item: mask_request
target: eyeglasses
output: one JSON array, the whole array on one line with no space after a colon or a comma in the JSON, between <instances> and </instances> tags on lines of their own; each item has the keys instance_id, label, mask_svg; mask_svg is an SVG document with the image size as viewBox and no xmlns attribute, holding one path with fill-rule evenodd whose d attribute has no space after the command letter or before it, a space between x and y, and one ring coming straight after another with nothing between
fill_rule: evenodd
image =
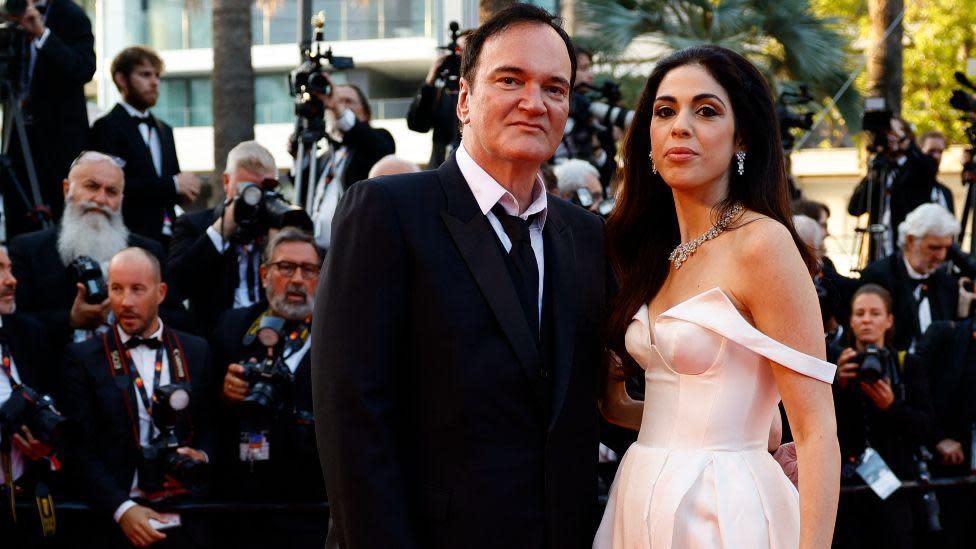
<instances>
[{"instance_id":1,"label":"eyeglasses","mask_svg":"<svg viewBox=\"0 0 976 549\"><path fill-rule=\"evenodd\" d=\"M270 263L269 266L276 268L284 277L293 277L297 269L301 269L302 278L307 279L311 279L319 275L320 269L319 265L311 263L304 263L300 264L288 261L277 261L279 262Z\"/></svg>"}]
</instances>

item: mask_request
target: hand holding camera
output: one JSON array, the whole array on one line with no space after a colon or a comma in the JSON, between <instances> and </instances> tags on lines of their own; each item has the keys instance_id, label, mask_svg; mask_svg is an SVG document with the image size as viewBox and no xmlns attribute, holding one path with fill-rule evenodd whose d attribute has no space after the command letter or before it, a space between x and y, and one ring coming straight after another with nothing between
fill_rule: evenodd
<instances>
[{"instance_id":1,"label":"hand holding camera","mask_svg":"<svg viewBox=\"0 0 976 549\"><path fill-rule=\"evenodd\" d=\"M244 401L250 390L250 385L244 377L245 373L244 367L240 364L236 363L232 363L228 367L224 380L222 393L225 399L230 402L237 403Z\"/></svg>"},{"instance_id":2,"label":"hand holding camera","mask_svg":"<svg viewBox=\"0 0 976 549\"><path fill-rule=\"evenodd\" d=\"M846 389L849 383L857 379L860 365L854 360L857 355L857 351L849 347L843 350L838 360L837 379L838 386L842 389Z\"/></svg>"},{"instance_id":3,"label":"hand holding camera","mask_svg":"<svg viewBox=\"0 0 976 549\"><path fill-rule=\"evenodd\" d=\"M227 198L223 204L223 213L219 215L211 226L217 232L218 232L225 241L231 238L237 232L237 226L235 220L235 213L234 208L235 202L234 198Z\"/></svg>"},{"instance_id":4,"label":"hand holding camera","mask_svg":"<svg viewBox=\"0 0 976 549\"><path fill-rule=\"evenodd\" d=\"M38 38L43 34L46 29L43 17L37 9L33 0L27 2L19 3L22 9L15 9L19 6L11 6L9 2L5 7L5 11L8 19L14 21L32 38Z\"/></svg>"},{"instance_id":5,"label":"hand holding camera","mask_svg":"<svg viewBox=\"0 0 976 549\"><path fill-rule=\"evenodd\" d=\"M24 425L21 430L21 433L13 435L12 440L13 444L23 457L31 461L38 461L52 454L53 449L39 440L35 438L28 427Z\"/></svg>"},{"instance_id":6,"label":"hand holding camera","mask_svg":"<svg viewBox=\"0 0 976 549\"><path fill-rule=\"evenodd\" d=\"M79 282L77 285L77 293L71 308L69 322L71 327L77 329L93 329L106 322L110 309L110 300L106 297L100 302L93 304L89 302L89 296L88 292L83 284Z\"/></svg>"}]
</instances>

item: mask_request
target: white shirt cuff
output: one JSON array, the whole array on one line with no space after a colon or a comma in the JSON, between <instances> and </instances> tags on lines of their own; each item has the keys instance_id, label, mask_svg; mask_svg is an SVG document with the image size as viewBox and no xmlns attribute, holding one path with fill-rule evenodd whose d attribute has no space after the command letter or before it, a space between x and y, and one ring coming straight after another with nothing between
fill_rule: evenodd
<instances>
[{"instance_id":1,"label":"white shirt cuff","mask_svg":"<svg viewBox=\"0 0 976 549\"><path fill-rule=\"evenodd\" d=\"M175 174L172 178L174 185L175 190L178 195L180 190L179 182L176 175Z\"/></svg>"},{"instance_id":2,"label":"white shirt cuff","mask_svg":"<svg viewBox=\"0 0 976 549\"><path fill-rule=\"evenodd\" d=\"M50 28L45 28L45 29L42 35L34 40L34 44L37 49L41 49L45 43L51 32Z\"/></svg>"},{"instance_id":3,"label":"white shirt cuff","mask_svg":"<svg viewBox=\"0 0 976 549\"><path fill-rule=\"evenodd\" d=\"M348 108L337 118L336 124L339 130L343 132L346 132L352 129L356 122L356 118L354 113Z\"/></svg>"},{"instance_id":4,"label":"white shirt cuff","mask_svg":"<svg viewBox=\"0 0 976 549\"><path fill-rule=\"evenodd\" d=\"M123 515L131 508L138 504L132 500L126 500L117 508L113 515L113 518L116 523L118 523Z\"/></svg>"},{"instance_id":5,"label":"white shirt cuff","mask_svg":"<svg viewBox=\"0 0 976 549\"><path fill-rule=\"evenodd\" d=\"M227 249L228 245L224 240L220 233L211 226L207 228L206 232L208 236L218 252L223 253Z\"/></svg>"}]
</instances>

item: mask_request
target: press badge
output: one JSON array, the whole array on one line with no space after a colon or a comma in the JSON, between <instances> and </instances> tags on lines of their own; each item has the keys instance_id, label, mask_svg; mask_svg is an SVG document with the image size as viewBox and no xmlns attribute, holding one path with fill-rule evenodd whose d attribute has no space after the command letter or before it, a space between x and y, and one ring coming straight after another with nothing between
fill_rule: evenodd
<instances>
[{"instance_id":1,"label":"press badge","mask_svg":"<svg viewBox=\"0 0 976 549\"><path fill-rule=\"evenodd\" d=\"M868 447L861 456L860 463L856 469L857 473L883 501L901 486L901 482L894 474L879 454L872 448Z\"/></svg>"},{"instance_id":2,"label":"press badge","mask_svg":"<svg viewBox=\"0 0 976 549\"><path fill-rule=\"evenodd\" d=\"M244 462L262 461L266 461L270 459L270 448L267 431L262 431L258 432L247 432L241 433L239 459Z\"/></svg>"}]
</instances>

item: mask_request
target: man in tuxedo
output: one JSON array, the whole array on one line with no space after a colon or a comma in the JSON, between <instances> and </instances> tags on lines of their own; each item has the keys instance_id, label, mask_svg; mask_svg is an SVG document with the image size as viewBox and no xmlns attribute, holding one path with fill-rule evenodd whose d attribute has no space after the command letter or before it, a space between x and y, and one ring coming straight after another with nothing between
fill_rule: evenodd
<instances>
[{"instance_id":1,"label":"man in tuxedo","mask_svg":"<svg viewBox=\"0 0 976 549\"><path fill-rule=\"evenodd\" d=\"M934 320L951 320L961 316L969 316L969 311L958 312L960 298L959 283L942 267L949 249L961 229L959 223L944 207L929 203L918 207L908 215L899 228L899 243L901 251L871 263L861 274L861 284L874 283L884 287L892 294L895 325L893 344L898 350L913 350L916 343Z\"/></svg>"},{"instance_id":2,"label":"man in tuxedo","mask_svg":"<svg viewBox=\"0 0 976 549\"><path fill-rule=\"evenodd\" d=\"M125 247L134 246L145 248L157 257L163 257L163 251L159 243L129 232L123 222L120 210L125 182L122 171L112 158L97 152L85 152L74 162L63 186L66 202L65 215L57 226L17 237L10 242L10 252L14 265L14 274L18 278L17 299L22 310L34 316L45 325L52 338L52 343L60 350L67 342L81 340L91 336L93 331L106 325L110 309L108 298L99 303L87 303L87 291L76 279L69 266L79 257L88 256L104 268L110 258Z\"/></svg>"},{"instance_id":3,"label":"man in tuxedo","mask_svg":"<svg viewBox=\"0 0 976 549\"><path fill-rule=\"evenodd\" d=\"M80 5L70 0L28 1L28 7L16 23L24 31L23 40L14 43L19 55L11 73L16 80L15 101L21 101L26 127L27 138L36 171L42 200L49 207L55 219L60 217L63 206L61 183L72 161L85 147L89 128L84 86L94 75L96 64L91 23ZM39 222L28 217L30 210L8 176L3 178L3 191L7 238L40 228ZM15 130L11 136L11 147L8 153L13 162L13 168L27 196L31 195L26 167L24 163L20 138Z\"/></svg>"},{"instance_id":4,"label":"man in tuxedo","mask_svg":"<svg viewBox=\"0 0 976 549\"><path fill-rule=\"evenodd\" d=\"M249 235L238 231L234 213L235 203L239 187L248 183L257 184L267 189L277 184L277 168L270 152L255 141L247 141L237 145L229 152L222 181L225 198L221 206L181 216L175 224L168 263L174 285L181 298L189 300L190 311L198 325L199 333L210 335L218 316L224 311L232 308L249 307L263 300L258 272L261 260L261 248L267 235Z\"/></svg>"},{"instance_id":5,"label":"man in tuxedo","mask_svg":"<svg viewBox=\"0 0 976 549\"><path fill-rule=\"evenodd\" d=\"M212 426L211 354L206 341L164 325L157 313L167 291L157 258L141 248L127 248L112 258L108 270L110 301L117 322L103 335L66 348L63 393L65 413L81 423L85 440L70 466L83 494L98 515L91 526L93 541L100 547L144 546L169 538L166 546L195 547L207 545L205 528L190 517L182 517L182 525L176 526L176 517L158 511L167 499L178 495L199 494L205 486L206 472L195 473L192 480L153 460L148 450L167 424L174 425L179 447L175 451L183 466L204 472L214 451L215 431ZM184 399L163 397L165 390L178 388L190 397L188 407Z\"/></svg>"},{"instance_id":6,"label":"man in tuxedo","mask_svg":"<svg viewBox=\"0 0 976 549\"><path fill-rule=\"evenodd\" d=\"M163 71L163 62L153 50L142 46L132 46L121 51L112 62L111 72L122 99L110 112L95 121L91 129L90 148L123 159L126 184L125 199L122 212L126 226L134 233L157 240L166 248L172 235L172 224L177 217L175 208L180 201L193 202L200 193L200 180L193 174L180 171L172 128L164 122L155 118L150 111L158 99L160 78Z\"/></svg>"},{"instance_id":7,"label":"man in tuxedo","mask_svg":"<svg viewBox=\"0 0 976 549\"><path fill-rule=\"evenodd\" d=\"M464 127L461 148L436 170L365 181L352 186L336 214L335 237L320 280L313 325L312 373L317 435L335 527L332 534L343 549L404 548L590 547L594 530L598 444L597 388L603 348L600 336L609 277L604 252L602 223L596 215L547 194L537 172L559 143L568 114L575 60L570 39L546 10L517 3L494 16L469 36L462 62L458 115Z\"/></svg>"},{"instance_id":8,"label":"man in tuxedo","mask_svg":"<svg viewBox=\"0 0 976 549\"><path fill-rule=\"evenodd\" d=\"M224 312L220 318L214 339L216 378L223 379L222 396L226 406L226 419L222 428L220 490L230 499L248 501L325 501L326 493L315 440L311 382L310 329L321 258L311 235L296 228L288 227L276 233L267 245L260 273L268 303ZM254 336L268 316L285 320L276 352L294 378L281 390L282 408L280 412L254 413L245 400L254 386L244 377L244 363L250 360L260 360L267 356L267 348ZM306 516L271 516L258 532L233 525L223 538L236 547L260 548L281 545L295 549L321 549L326 538L326 522Z\"/></svg>"}]
</instances>

